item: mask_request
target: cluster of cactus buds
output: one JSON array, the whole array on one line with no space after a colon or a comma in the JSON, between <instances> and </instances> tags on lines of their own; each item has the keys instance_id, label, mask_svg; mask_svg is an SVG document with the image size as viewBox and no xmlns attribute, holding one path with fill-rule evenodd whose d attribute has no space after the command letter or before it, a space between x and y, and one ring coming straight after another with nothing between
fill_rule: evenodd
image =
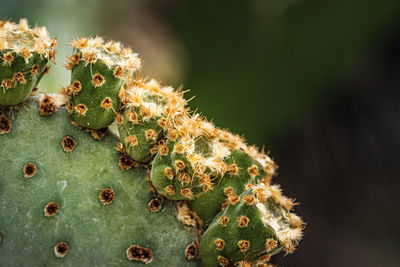
<instances>
[{"instance_id":1,"label":"cluster of cactus buds","mask_svg":"<svg viewBox=\"0 0 400 267\"><path fill-rule=\"evenodd\" d=\"M43 27L30 28L26 20L22 18L18 24L8 21L0 21L0 80L1 84L0 93L0 105L15 105L20 103L28 98L40 80L43 75L48 69L47 63L55 58L55 50L56 40L49 37L47 30Z\"/></svg>"},{"instance_id":2,"label":"cluster of cactus buds","mask_svg":"<svg viewBox=\"0 0 400 267\"><path fill-rule=\"evenodd\" d=\"M186 200L191 208L191 215L198 222L186 223L199 226L200 231L207 229L201 238L200 253L203 266L215 266L219 264L225 266L236 263L260 264L268 261L270 257L282 250L292 253L302 236L303 221L291 211L294 204L292 200L282 195L278 186L269 184L276 173L277 167L271 158L254 146L247 145L243 138L228 131L216 127L199 114L190 111L181 90L175 91L169 87L163 87L153 80L146 82L140 79L132 79L127 82L120 94L121 109L122 115L118 121L121 140L124 150L133 160L145 163L151 161L150 181L157 193L170 200Z\"/></svg>"},{"instance_id":3,"label":"cluster of cactus buds","mask_svg":"<svg viewBox=\"0 0 400 267\"><path fill-rule=\"evenodd\" d=\"M119 163L121 169L128 170L133 167L146 164L150 171L148 181L157 195L148 205L151 212L158 212L164 199L178 201L178 219L198 228L199 234L203 233L200 242L200 256L204 266L230 265L249 266L266 263L271 256L283 250L290 254L301 240L304 224L300 217L291 212L294 204L292 199L283 196L279 186L270 184L277 171L277 166L272 159L257 147L248 145L242 137L217 127L200 114L190 110L184 97L184 90L160 85L156 80L148 80L140 78L141 59L129 49L114 41L105 42L101 37L92 38L86 37L71 41L73 52L67 59L66 68L72 72L71 84L61 89L61 95L41 96L39 106L41 116L49 116L64 102L74 124L86 129L97 139L101 139L109 125L116 120L120 139L118 150L123 153ZM44 28L30 29L24 19L18 25L7 21L0 23L0 45L2 90L0 94L0 105L13 105L23 102L31 93L45 71L46 64L54 57L55 40L50 38ZM114 189L106 187L99 196L102 205L111 205L115 195ZM65 136L62 141L63 151L71 153L77 143L71 136ZM138 253L137 246L126 251L129 258L147 263L152 260L144 261ZM29 178L36 174L34 163L25 165L25 177ZM9 132L8 118L1 114L0 125L3 133ZM197 247L189 249L193 258L197 256ZM146 251L140 248L141 253Z\"/></svg>"}]
</instances>

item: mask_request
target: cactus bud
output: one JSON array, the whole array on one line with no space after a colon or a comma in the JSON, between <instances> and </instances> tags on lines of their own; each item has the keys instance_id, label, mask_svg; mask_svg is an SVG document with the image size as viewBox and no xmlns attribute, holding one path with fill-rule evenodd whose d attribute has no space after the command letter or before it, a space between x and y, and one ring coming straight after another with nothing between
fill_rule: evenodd
<instances>
[{"instance_id":1,"label":"cactus bud","mask_svg":"<svg viewBox=\"0 0 400 267\"><path fill-rule=\"evenodd\" d=\"M271 256L283 250L287 253L291 253L295 248L302 237L302 232L304 225L300 217L290 212L292 208L293 204L291 200L281 194L279 187L275 185L266 185L261 183L245 191L240 196L241 201L235 205L229 205L225 211L221 211L214 219L202 237L200 247L200 254L203 266L217 266L224 257L226 264L238 264L244 261L248 262L252 266L267 262ZM255 199L250 203L246 200Z\"/></svg>"},{"instance_id":2,"label":"cactus bud","mask_svg":"<svg viewBox=\"0 0 400 267\"><path fill-rule=\"evenodd\" d=\"M172 124L176 117L184 115L188 112L185 107L186 102L183 98L181 92L176 92L170 87L162 87L156 81L152 80L146 83L141 80L136 80L128 83L125 90L120 96L120 101L125 103L125 108L123 112L123 119L118 127L121 139L126 148L126 151L133 160L141 162L149 162L154 155L160 149L165 149L165 147L156 145L161 138L164 132L167 132L167 124ZM135 136L135 144L129 141Z\"/></svg>"},{"instance_id":3,"label":"cactus bud","mask_svg":"<svg viewBox=\"0 0 400 267\"><path fill-rule=\"evenodd\" d=\"M111 41L106 43L99 37L94 38L81 38L73 41L70 45L74 47L74 52L68 59L66 67L72 71L71 84L65 88L60 92L70 97L69 105L71 106L72 116L76 123L83 127L96 130L108 127L115 119L119 106L118 95L120 90L128 76L131 76L141 68L141 61L136 54L132 53L130 49L122 47L120 43Z\"/></svg>"},{"instance_id":4,"label":"cactus bud","mask_svg":"<svg viewBox=\"0 0 400 267\"><path fill-rule=\"evenodd\" d=\"M8 21L3 21L0 25L0 81L1 85L0 92L0 105L15 105L23 102L28 98L40 80L46 69L48 61L54 59L55 53L54 48L56 44L56 40L50 38L46 29L42 27L29 28L26 20L22 18L19 24Z\"/></svg>"}]
</instances>

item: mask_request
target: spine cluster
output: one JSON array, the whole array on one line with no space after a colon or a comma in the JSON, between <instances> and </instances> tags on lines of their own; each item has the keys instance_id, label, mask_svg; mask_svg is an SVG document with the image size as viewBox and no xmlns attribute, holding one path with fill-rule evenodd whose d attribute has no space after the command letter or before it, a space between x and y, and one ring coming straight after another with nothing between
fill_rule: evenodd
<instances>
[{"instance_id":1,"label":"spine cluster","mask_svg":"<svg viewBox=\"0 0 400 267\"><path fill-rule=\"evenodd\" d=\"M0 93L0 105L16 105L26 100L48 69L47 63L55 58L55 50L56 40L49 37L48 33L45 27L40 27L30 28L26 20L22 18L18 24L8 21L0 21L0 80L1 84Z\"/></svg>"}]
</instances>

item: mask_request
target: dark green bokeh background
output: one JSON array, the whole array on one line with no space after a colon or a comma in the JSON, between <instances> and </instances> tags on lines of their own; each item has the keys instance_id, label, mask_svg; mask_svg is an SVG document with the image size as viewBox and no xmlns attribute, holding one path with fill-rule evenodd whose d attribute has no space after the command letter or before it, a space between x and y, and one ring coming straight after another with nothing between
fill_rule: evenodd
<instances>
[{"instance_id":1,"label":"dark green bokeh background","mask_svg":"<svg viewBox=\"0 0 400 267\"><path fill-rule=\"evenodd\" d=\"M276 181L281 184L289 196L296 196L301 205L296 209L308 223L304 240L295 254L287 257L275 257L274 262L281 266L396 266L400 263L397 194L399 190L400 106L400 52L400 39L397 35L400 28L400 1L392 0L377 1L363 0L308 1L304 0L190 1L167 0L149 1L52 0L22 1L8 0L1 3L0 18L16 19L27 17L31 24L46 25L52 35L59 38L57 64L39 86L39 90L55 92L69 83L69 73L62 68L65 56L72 50L64 45L73 37L96 34L119 40L139 53L145 61L144 74L175 86L181 85L190 90L188 97L196 95L190 104L219 125L246 136L250 143L265 147L277 161L281 168Z\"/></svg>"}]
</instances>

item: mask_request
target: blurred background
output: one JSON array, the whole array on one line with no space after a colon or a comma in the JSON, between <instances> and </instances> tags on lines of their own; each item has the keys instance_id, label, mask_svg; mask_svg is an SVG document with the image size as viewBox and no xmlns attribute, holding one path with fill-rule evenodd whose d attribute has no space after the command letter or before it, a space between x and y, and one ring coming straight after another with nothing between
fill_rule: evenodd
<instances>
[{"instance_id":1,"label":"blurred background","mask_svg":"<svg viewBox=\"0 0 400 267\"><path fill-rule=\"evenodd\" d=\"M308 223L303 241L295 255L273 257L273 263L282 266L400 266L400 233L398 208L400 183L400 38L400 0L333 0L329 1L295 0L205 0L199 1L157 0L153 1L103 0L39 0L33 1L1 0L0 18L16 20L26 16L31 24L45 25L53 37L57 37L59 42L56 63L40 85L38 90L56 92L69 83L69 74L63 67L65 56L71 54L71 49L65 45L74 37L88 35L99 35L119 40L139 53L145 62L144 75L161 81L165 84L190 89L187 97L196 96L190 103L218 125L246 136L249 142L265 148L280 166L280 174L274 180L281 184L286 194L295 197L302 204L295 209Z\"/></svg>"}]
</instances>

